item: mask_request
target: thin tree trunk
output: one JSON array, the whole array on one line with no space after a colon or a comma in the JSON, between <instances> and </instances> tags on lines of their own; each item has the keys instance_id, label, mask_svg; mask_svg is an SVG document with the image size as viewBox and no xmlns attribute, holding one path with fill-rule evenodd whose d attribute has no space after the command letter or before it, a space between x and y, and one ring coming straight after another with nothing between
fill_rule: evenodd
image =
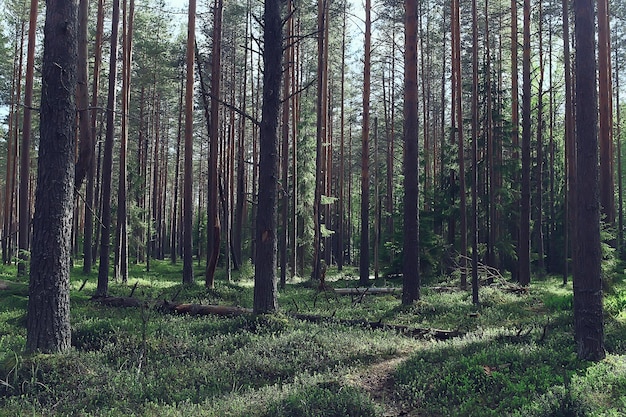
<instances>
[{"instance_id":1,"label":"thin tree trunk","mask_svg":"<svg viewBox=\"0 0 626 417\"><path fill-rule=\"evenodd\" d=\"M24 94L24 109L22 135L22 139L20 151L20 178L18 198L19 218L18 245L18 276L22 276L26 274L26 264L29 258L28 254L31 224L30 207L31 202L29 185L30 181L30 161L32 110L34 75L36 32L38 8L38 0L31 0L30 5L28 40L26 68L26 82Z\"/></svg>"},{"instance_id":2,"label":"thin tree trunk","mask_svg":"<svg viewBox=\"0 0 626 417\"><path fill-rule=\"evenodd\" d=\"M287 271L287 248L289 221L289 202L290 200L288 183L289 159L290 106L291 100L289 99L291 92L291 72L293 68L292 48L293 36L292 30L293 26L292 22L293 16L293 1L288 1L288 12L289 20L286 24L287 28L286 38L289 43L286 50L286 54L283 65L284 67L281 136L281 174L282 190L280 191L281 199L281 224L279 248L280 254L280 288L284 289L286 285Z\"/></svg>"},{"instance_id":3,"label":"thin tree trunk","mask_svg":"<svg viewBox=\"0 0 626 417\"><path fill-rule=\"evenodd\" d=\"M3 225L2 254L3 260L3 264L10 264L12 256L12 233L15 191L16 173L16 165L19 131L19 112L21 97L21 78L23 63L23 52L25 23L23 20L20 25L19 47L16 39L11 90L11 103L9 112L8 123L7 157L6 166L5 193Z\"/></svg>"},{"instance_id":4,"label":"thin tree trunk","mask_svg":"<svg viewBox=\"0 0 626 417\"><path fill-rule=\"evenodd\" d=\"M107 105L106 135L105 139L102 172L101 200L102 204L102 212L101 217L102 221L101 230L100 257L98 279L98 284L94 297L106 297L108 294L108 287L109 261L111 230L111 191L113 156L113 145L115 129L116 93L117 58L119 17L120 13L119 6L119 0L114 0L113 7L111 41L109 64L108 96Z\"/></svg>"},{"instance_id":5,"label":"thin tree trunk","mask_svg":"<svg viewBox=\"0 0 626 417\"><path fill-rule=\"evenodd\" d=\"M214 15L212 49L211 80L211 92L209 148L208 185L207 226L207 251L208 257L205 274L205 287L214 288L214 277L220 250L220 228L218 201L218 176L217 172L218 160L219 110L221 57L222 27L222 16L223 4L222 0L214 0Z\"/></svg>"},{"instance_id":6,"label":"thin tree trunk","mask_svg":"<svg viewBox=\"0 0 626 417\"><path fill-rule=\"evenodd\" d=\"M94 213L96 209L94 202L94 191L96 179L95 149L96 139L96 127L98 115L97 107L99 90L100 70L102 59L102 44L104 20L104 0L98 0L96 35L94 49L94 64L93 71L91 109L90 115L91 141L91 159L87 173L87 179L85 195L85 224L83 246L83 273L90 273L93 267L94 225Z\"/></svg>"},{"instance_id":7,"label":"thin tree trunk","mask_svg":"<svg viewBox=\"0 0 626 417\"><path fill-rule=\"evenodd\" d=\"M123 9L123 43L122 84L121 123L120 156L119 164L120 168L118 184L118 200L116 229L118 238L116 241L116 280L120 279L125 284L128 280L128 235L127 231L128 227L127 188L127 155L129 120L130 87L131 77L132 49L134 0L130 0L130 5L128 8L125 0L124 0Z\"/></svg>"},{"instance_id":8,"label":"thin tree trunk","mask_svg":"<svg viewBox=\"0 0 626 417\"><path fill-rule=\"evenodd\" d=\"M512 159L517 166L519 159L519 102L518 63L518 23L517 0L511 0L510 4L511 14L511 142L513 146ZM521 206L521 199L518 199L516 203L518 210L514 210L510 225L513 240L517 242L519 248L520 231L519 220L517 213ZM519 281L519 261L512 266L512 275L513 279ZM519 180L519 174L517 169L513 176L513 185L517 191Z\"/></svg>"},{"instance_id":9,"label":"thin tree trunk","mask_svg":"<svg viewBox=\"0 0 626 417\"><path fill-rule=\"evenodd\" d=\"M608 0L597 0L598 32L598 77L599 105L599 132L600 158L600 195L601 211L605 222L609 225L614 225L615 221L614 175L613 150L613 127L611 73L609 7Z\"/></svg>"},{"instance_id":10,"label":"thin tree trunk","mask_svg":"<svg viewBox=\"0 0 626 417\"><path fill-rule=\"evenodd\" d=\"M75 192L79 192L83 182L93 164L93 156L94 146L92 140L92 132L90 124L88 80L88 49L87 45L88 27L89 0L79 0L78 18L79 22L78 31L78 62L77 103L80 135L79 146L79 153L75 171Z\"/></svg>"},{"instance_id":11,"label":"thin tree trunk","mask_svg":"<svg viewBox=\"0 0 626 417\"><path fill-rule=\"evenodd\" d=\"M543 56L543 27L542 23L543 15L541 3L539 3L538 18L539 22L538 26L539 60L539 69L537 103L537 117L536 138L537 142L536 149L536 174L535 185L536 189L535 202L534 230L537 254L537 271L540 278L545 275L544 225L543 204L543 193L544 189L543 185L544 179L543 175L544 169L544 128L545 124L544 119L544 103L543 105L544 94L543 87L545 70Z\"/></svg>"},{"instance_id":12,"label":"thin tree trunk","mask_svg":"<svg viewBox=\"0 0 626 417\"><path fill-rule=\"evenodd\" d=\"M621 125L620 96L619 70L620 70L618 58L618 48L615 48L615 82L616 86L615 90L616 98L616 135L617 157L618 199L618 249L620 256L624 251L624 233L623 228L624 224L623 207L623 189L622 170Z\"/></svg>"},{"instance_id":13,"label":"thin tree trunk","mask_svg":"<svg viewBox=\"0 0 626 417\"><path fill-rule=\"evenodd\" d=\"M459 208L460 222L460 245L461 287L464 291L467 287L467 222L465 170L465 157L462 102L462 90L460 46L460 23L459 0L452 0L453 16L453 21L452 25L453 31L453 55L452 59L453 69L453 81L454 101L456 125L455 129L458 139L459 190L460 204Z\"/></svg>"},{"instance_id":14,"label":"thin tree trunk","mask_svg":"<svg viewBox=\"0 0 626 417\"><path fill-rule=\"evenodd\" d=\"M477 0L472 0L472 102L471 106L472 112L472 175L473 179L472 190L472 225L471 229L472 239L472 300L475 305L479 304L478 291L478 194L478 130L479 126L478 91L478 17Z\"/></svg>"},{"instance_id":15,"label":"thin tree trunk","mask_svg":"<svg viewBox=\"0 0 626 417\"><path fill-rule=\"evenodd\" d=\"M369 281L369 264L370 260L369 251L369 166L369 135L370 129L369 124L370 114L370 88L371 66L371 0L366 0L365 7L365 31L364 54L364 70L363 93L362 120L361 172L361 221L360 254L359 270L360 278L359 283L363 286L367 285Z\"/></svg>"},{"instance_id":16,"label":"thin tree trunk","mask_svg":"<svg viewBox=\"0 0 626 417\"><path fill-rule=\"evenodd\" d=\"M562 11L563 19L562 23L563 35L564 76L565 82L565 136L564 140L565 144L565 216L566 224L564 228L564 243L565 241L563 284L567 284L569 264L569 256L570 248L575 248L576 226L576 193L575 181L576 179L576 153L574 116L573 97L573 86L571 66L570 47L569 16L568 0L562 0Z\"/></svg>"},{"instance_id":17,"label":"thin tree trunk","mask_svg":"<svg viewBox=\"0 0 626 417\"><path fill-rule=\"evenodd\" d=\"M519 275L518 280L521 285L529 285L530 281L530 202L531 195L530 178L530 153L531 131L531 85L530 62L530 0L524 0L523 49L523 83L522 106L522 143L521 147L522 155L521 189L521 199L520 222L518 249L518 267Z\"/></svg>"},{"instance_id":18,"label":"thin tree trunk","mask_svg":"<svg viewBox=\"0 0 626 417\"><path fill-rule=\"evenodd\" d=\"M190 284L194 283L193 268L192 237L193 229L192 224L193 209L192 204L193 161L192 157L193 147L193 95L194 73L194 54L195 36L196 0L189 0L188 20L187 31L188 29L186 60L185 118L185 140L184 144L185 150L184 168L183 211L183 283Z\"/></svg>"},{"instance_id":19,"label":"thin tree trunk","mask_svg":"<svg viewBox=\"0 0 626 417\"><path fill-rule=\"evenodd\" d=\"M326 89L323 73L326 67L324 61L325 51L327 47L326 42L325 35L326 18L327 0L318 0L318 51L317 74L316 131L316 153L315 190L313 207L314 225L313 256L313 265L311 278L314 280L320 280L322 276L321 271L321 218L322 212L321 199L323 184L322 170L324 157L323 153L324 151L323 146L326 139L326 133L325 114L327 110L324 106L325 101Z\"/></svg>"}]
</instances>

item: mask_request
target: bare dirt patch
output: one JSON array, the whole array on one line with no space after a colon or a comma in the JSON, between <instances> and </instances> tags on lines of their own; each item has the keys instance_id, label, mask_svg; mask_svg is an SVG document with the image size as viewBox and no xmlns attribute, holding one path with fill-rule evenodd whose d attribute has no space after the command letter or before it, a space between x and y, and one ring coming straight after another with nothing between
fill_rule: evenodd
<instances>
[{"instance_id":1,"label":"bare dirt patch","mask_svg":"<svg viewBox=\"0 0 626 417\"><path fill-rule=\"evenodd\" d=\"M5 281L1 280L0 281L0 290L5 290L9 288L9 283Z\"/></svg>"},{"instance_id":2,"label":"bare dirt patch","mask_svg":"<svg viewBox=\"0 0 626 417\"><path fill-rule=\"evenodd\" d=\"M408 354L382 361L361 369L359 372L348 377L349 383L354 386L362 388L369 394L373 401L380 405L384 411L382 417L416 417L420 415L408 405L402 403L395 392L394 383L394 371L408 358Z\"/></svg>"}]
</instances>

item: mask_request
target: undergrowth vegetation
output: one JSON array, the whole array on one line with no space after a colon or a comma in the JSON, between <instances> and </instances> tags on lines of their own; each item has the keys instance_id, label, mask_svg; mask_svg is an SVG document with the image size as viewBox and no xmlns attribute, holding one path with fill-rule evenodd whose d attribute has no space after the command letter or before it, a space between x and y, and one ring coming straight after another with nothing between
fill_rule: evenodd
<instances>
[{"instance_id":1,"label":"undergrowth vegetation","mask_svg":"<svg viewBox=\"0 0 626 417\"><path fill-rule=\"evenodd\" d=\"M28 286L26 278L16 279L14 267L0 267L0 279L5 288L0 290L0 416L52 415L109 416L381 416L390 403L407 415L450 416L626 416L626 285L617 281L605 298L607 360L596 364L577 360L573 340L571 286L563 287L555 277L533 282L529 293L515 294L499 283L480 289L481 306L472 306L470 293L433 286L423 288L422 300L410 307L400 307L399 294L355 296L343 296L319 291L307 282L290 282L280 294L281 313L274 316L198 317L172 315L155 309L160 300L252 307L251 267L234 276L232 283L218 278L215 289L206 290L201 283L181 288L180 268L154 261L148 273L143 266L134 266L129 284L111 283L111 295L128 296L136 284L133 296L144 301L142 307L124 308L103 306L89 299L96 286L96 275L83 276L77 265L71 277L72 351L64 355L24 355L25 325ZM358 325L339 324L337 319L357 319L426 328L461 331L464 336L445 341L413 338L390 330L374 330ZM373 365L398 356L404 359L387 377L391 395L383 401L371 388L355 382L349 375L367 374ZM328 279L335 288L354 286L357 282L348 275L334 275L329 270ZM321 314L333 319L318 323L296 320L291 313ZM399 280L382 279L375 286L400 286Z\"/></svg>"}]
</instances>

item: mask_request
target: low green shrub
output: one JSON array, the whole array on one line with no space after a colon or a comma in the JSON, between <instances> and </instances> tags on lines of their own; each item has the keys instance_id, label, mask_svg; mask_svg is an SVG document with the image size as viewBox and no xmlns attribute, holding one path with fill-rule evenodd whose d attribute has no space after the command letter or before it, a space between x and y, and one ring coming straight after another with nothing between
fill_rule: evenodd
<instances>
[{"instance_id":1,"label":"low green shrub","mask_svg":"<svg viewBox=\"0 0 626 417\"><path fill-rule=\"evenodd\" d=\"M376 417L380 413L370 399L361 391L353 387L343 386L335 381L331 381L302 389L271 405L263 417L270 417Z\"/></svg>"}]
</instances>

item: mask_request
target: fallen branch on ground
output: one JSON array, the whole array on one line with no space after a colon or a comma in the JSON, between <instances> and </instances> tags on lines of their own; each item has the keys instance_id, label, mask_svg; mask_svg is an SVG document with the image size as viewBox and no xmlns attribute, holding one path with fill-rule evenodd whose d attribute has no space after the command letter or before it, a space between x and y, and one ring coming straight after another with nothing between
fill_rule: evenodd
<instances>
[{"instance_id":1,"label":"fallen branch on ground","mask_svg":"<svg viewBox=\"0 0 626 417\"><path fill-rule=\"evenodd\" d=\"M350 326L360 326L373 329L390 330L398 332L412 337L423 338L431 337L437 340L447 340L456 337L463 336L465 333L458 330L446 330L430 328L423 328L369 321L362 319L340 319L332 317L319 315L295 313L284 313L290 317L300 320L316 323L328 322ZM226 316L231 316L250 315L254 313L252 309L234 306L211 305L188 303L176 303L165 301L160 301L153 306L161 311L176 314L183 314L203 316L213 315ZM104 305L116 307L141 307L142 301L134 298L124 297L104 297L92 299Z\"/></svg>"},{"instance_id":2,"label":"fallen branch on ground","mask_svg":"<svg viewBox=\"0 0 626 417\"><path fill-rule=\"evenodd\" d=\"M343 295L351 295L372 294L392 294L401 292L402 289L397 287L354 287L352 288L335 288L334 291L336 294Z\"/></svg>"}]
</instances>

